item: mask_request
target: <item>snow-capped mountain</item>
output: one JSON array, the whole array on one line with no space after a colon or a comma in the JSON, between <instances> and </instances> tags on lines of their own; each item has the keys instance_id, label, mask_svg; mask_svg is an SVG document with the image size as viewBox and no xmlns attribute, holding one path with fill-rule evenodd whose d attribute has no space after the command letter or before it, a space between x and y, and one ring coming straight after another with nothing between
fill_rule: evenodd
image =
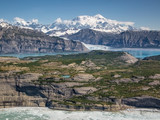
<instances>
[{"instance_id":1,"label":"snow-capped mountain","mask_svg":"<svg viewBox=\"0 0 160 120\"><path fill-rule=\"evenodd\" d=\"M51 35L55 35L55 34L59 36L62 35L75 33L82 29L87 29L87 28L99 31L106 32L120 33L120 32L128 30L134 30L135 28L133 27L134 23L132 22L120 22L115 20L111 20L106 18L99 14L98 14L94 16L79 16L71 20L61 20L61 18L59 18L50 26L49 26L52 30L48 33Z\"/></svg>"},{"instance_id":2,"label":"snow-capped mountain","mask_svg":"<svg viewBox=\"0 0 160 120\"><path fill-rule=\"evenodd\" d=\"M16 26L20 26L18 27L24 28L36 30L41 31L45 33L47 33L49 30L48 25L43 25L38 23L38 19L33 19L30 21L25 21L24 19L17 17L16 18L15 16L14 21L12 24Z\"/></svg>"},{"instance_id":3,"label":"snow-capped mountain","mask_svg":"<svg viewBox=\"0 0 160 120\"><path fill-rule=\"evenodd\" d=\"M9 24L6 20L2 19L0 19L0 26L3 27L8 28L13 26Z\"/></svg>"},{"instance_id":4,"label":"snow-capped mountain","mask_svg":"<svg viewBox=\"0 0 160 120\"><path fill-rule=\"evenodd\" d=\"M37 19L33 19L30 21L25 21L24 19L16 17L13 22L10 23L13 25L18 26L22 28L32 29L36 30L41 31L50 35L51 36L63 36L63 35L76 33L82 29L87 29L85 28L93 29L93 30L106 32L119 33L128 30L135 30L134 23L132 22L122 22L114 20L108 19L99 14L98 14L94 16L89 16L85 15L83 16L79 16L71 20L63 20L60 18L56 19L52 24L44 25L39 23ZM0 23L4 21L5 20L0 19Z\"/></svg>"}]
</instances>

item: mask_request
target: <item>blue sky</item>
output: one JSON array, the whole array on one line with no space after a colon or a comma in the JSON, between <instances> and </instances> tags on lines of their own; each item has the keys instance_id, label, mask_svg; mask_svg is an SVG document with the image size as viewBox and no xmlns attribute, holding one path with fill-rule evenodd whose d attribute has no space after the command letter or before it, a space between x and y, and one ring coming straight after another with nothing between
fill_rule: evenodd
<instances>
[{"instance_id":1,"label":"blue sky","mask_svg":"<svg viewBox=\"0 0 160 120\"><path fill-rule=\"evenodd\" d=\"M148 27L152 29L160 30L160 0L0 0L0 18L6 19L10 21L13 20L14 17L18 17L22 18L26 20L30 20L34 18L38 19L40 23L47 24L51 23L57 18L67 19L71 19L77 16L82 15L91 15L100 14L107 18L120 21L128 21L135 22L135 26L139 27L142 26Z\"/></svg>"}]
</instances>

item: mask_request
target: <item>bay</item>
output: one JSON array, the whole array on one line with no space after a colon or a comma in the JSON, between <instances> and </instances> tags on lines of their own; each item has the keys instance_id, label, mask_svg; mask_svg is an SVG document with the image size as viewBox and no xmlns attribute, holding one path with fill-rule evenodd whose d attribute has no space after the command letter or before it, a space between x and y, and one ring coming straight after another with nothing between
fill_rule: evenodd
<instances>
[{"instance_id":1,"label":"bay","mask_svg":"<svg viewBox=\"0 0 160 120\"><path fill-rule=\"evenodd\" d=\"M122 48L118 49L114 48L116 49L112 48L108 50L111 51L122 51L127 52L133 56L140 59L144 59L142 58L153 56L160 55L160 49L151 49L147 48L149 49L145 48L147 49L141 48Z\"/></svg>"},{"instance_id":2,"label":"bay","mask_svg":"<svg viewBox=\"0 0 160 120\"><path fill-rule=\"evenodd\" d=\"M120 49L114 48L110 48L105 51L122 51L127 52L137 58L142 59L146 57L158 55L160 55L160 49L150 49L134 48L118 48ZM33 57L39 56L52 55L59 55L57 54L62 55L77 54L82 52L61 52L59 52L57 53L32 53L16 54L0 54L0 56L11 56L21 58L32 56ZM100 50L99 48L98 50Z\"/></svg>"}]
</instances>

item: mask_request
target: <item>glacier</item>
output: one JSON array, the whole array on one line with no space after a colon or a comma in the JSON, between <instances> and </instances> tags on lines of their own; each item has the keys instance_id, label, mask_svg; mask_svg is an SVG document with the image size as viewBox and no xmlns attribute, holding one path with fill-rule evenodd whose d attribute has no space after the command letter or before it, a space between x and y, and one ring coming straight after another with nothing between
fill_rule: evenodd
<instances>
[{"instance_id":1,"label":"glacier","mask_svg":"<svg viewBox=\"0 0 160 120\"><path fill-rule=\"evenodd\" d=\"M103 50L107 51L111 49L111 47L103 45L98 45L86 44L82 42L83 45L90 50Z\"/></svg>"}]
</instances>

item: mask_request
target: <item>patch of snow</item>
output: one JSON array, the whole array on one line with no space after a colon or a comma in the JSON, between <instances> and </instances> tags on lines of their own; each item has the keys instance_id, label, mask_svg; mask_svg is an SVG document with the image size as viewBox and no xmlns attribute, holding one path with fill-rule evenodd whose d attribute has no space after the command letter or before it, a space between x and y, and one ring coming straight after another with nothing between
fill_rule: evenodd
<instances>
[{"instance_id":1,"label":"patch of snow","mask_svg":"<svg viewBox=\"0 0 160 120\"><path fill-rule=\"evenodd\" d=\"M54 32L49 35L51 36L62 36L68 34L73 34L78 32L80 30L71 30L61 31L55 30L57 31L53 31L55 32L51 31L52 32Z\"/></svg>"}]
</instances>

